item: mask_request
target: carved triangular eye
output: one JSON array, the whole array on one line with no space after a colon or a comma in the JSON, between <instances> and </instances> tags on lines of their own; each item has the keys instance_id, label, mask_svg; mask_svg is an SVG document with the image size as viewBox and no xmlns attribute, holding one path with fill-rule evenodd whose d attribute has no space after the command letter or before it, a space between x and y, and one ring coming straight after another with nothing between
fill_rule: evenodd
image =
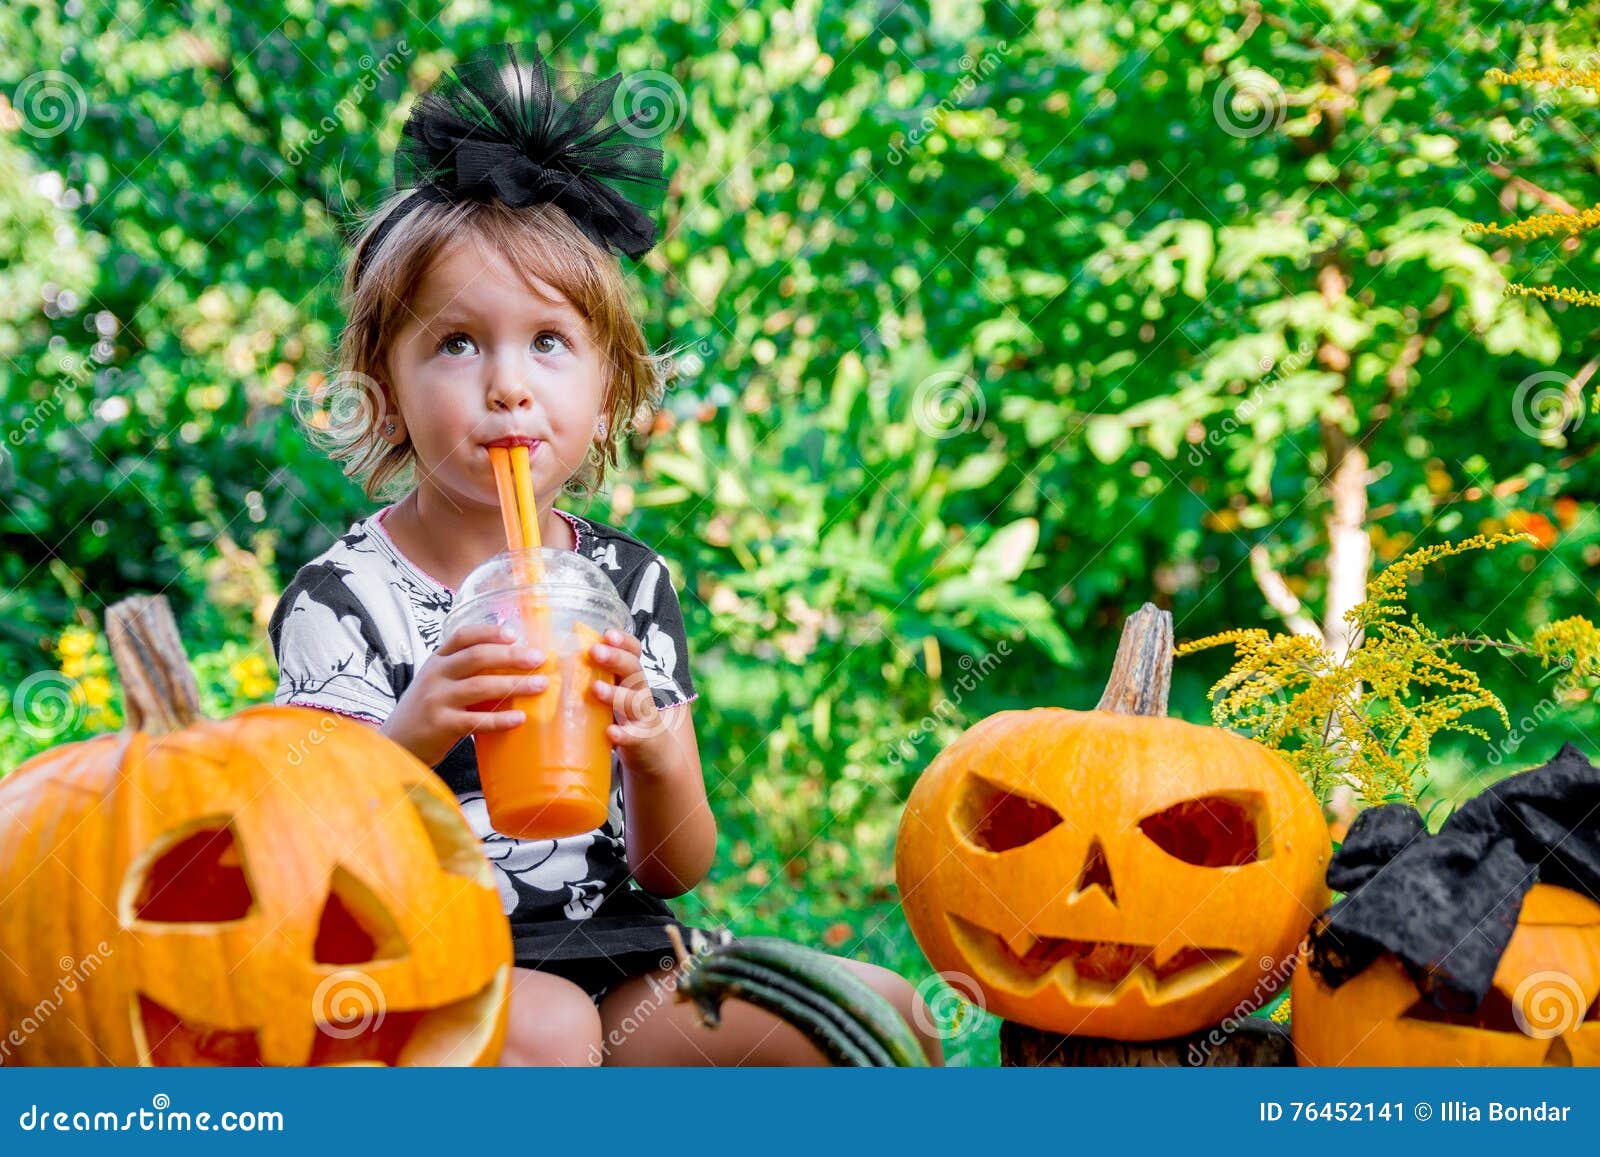
<instances>
[{"instance_id":1,"label":"carved triangular eye","mask_svg":"<svg viewBox=\"0 0 1600 1157\"><path fill-rule=\"evenodd\" d=\"M1270 848L1258 820L1262 805L1261 797L1252 795L1242 797L1217 795L1185 800L1139 821L1140 830L1166 853L1188 864L1203 867L1239 866L1267 858Z\"/></svg>"},{"instance_id":2,"label":"carved triangular eye","mask_svg":"<svg viewBox=\"0 0 1600 1157\"><path fill-rule=\"evenodd\" d=\"M134 863L123 888L123 903L128 917L142 922L211 924L235 921L247 916L254 902L242 851L227 816L203 818L165 835Z\"/></svg>"},{"instance_id":3,"label":"carved triangular eye","mask_svg":"<svg viewBox=\"0 0 1600 1157\"><path fill-rule=\"evenodd\" d=\"M1403 1018L1504 1033L1519 1033L1523 1031L1518 1022L1515 1006L1510 998L1498 988L1491 987L1478 1007L1474 1010L1457 1012L1438 1008L1427 998L1421 997L1401 1014Z\"/></svg>"},{"instance_id":4,"label":"carved triangular eye","mask_svg":"<svg viewBox=\"0 0 1600 1157\"><path fill-rule=\"evenodd\" d=\"M419 784L407 788L407 794L445 872L469 878L487 888L494 888L493 871L482 847L456 809Z\"/></svg>"},{"instance_id":5,"label":"carved triangular eye","mask_svg":"<svg viewBox=\"0 0 1600 1157\"><path fill-rule=\"evenodd\" d=\"M369 887L341 866L336 866L332 874L328 894L320 918L314 946L314 960L320 964L348 965L404 957L407 953L405 938L384 905Z\"/></svg>"},{"instance_id":6,"label":"carved triangular eye","mask_svg":"<svg viewBox=\"0 0 1600 1157\"><path fill-rule=\"evenodd\" d=\"M1037 840L1062 822L1060 814L1043 802L1030 798L976 774L969 774L965 780L956 812L957 823L965 837L984 851L997 852L1013 850Z\"/></svg>"}]
</instances>

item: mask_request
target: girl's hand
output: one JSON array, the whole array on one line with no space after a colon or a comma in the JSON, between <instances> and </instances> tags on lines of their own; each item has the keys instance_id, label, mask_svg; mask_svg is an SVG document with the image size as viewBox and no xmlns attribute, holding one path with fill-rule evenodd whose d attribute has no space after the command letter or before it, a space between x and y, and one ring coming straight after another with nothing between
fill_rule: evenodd
<instances>
[{"instance_id":1,"label":"girl's hand","mask_svg":"<svg viewBox=\"0 0 1600 1157\"><path fill-rule=\"evenodd\" d=\"M498 703L513 696L539 693L549 685L547 675L504 674L508 671L527 671L541 666L544 656L539 650L515 643L516 635L506 628L484 623L457 629L422 666L380 731L431 766L437 764L463 736L476 732L493 732L511 729L524 722L525 713L515 709L474 709L474 705Z\"/></svg>"},{"instance_id":2,"label":"girl's hand","mask_svg":"<svg viewBox=\"0 0 1600 1157\"><path fill-rule=\"evenodd\" d=\"M595 696L613 707L615 723L607 727L607 739L616 748L630 770L647 773L660 765L666 751L662 741L666 731L666 720L657 707L641 664L642 642L627 631L613 629L607 631L602 641L591 646L590 657L594 665L616 677L617 685L598 678L593 685Z\"/></svg>"}]
</instances>

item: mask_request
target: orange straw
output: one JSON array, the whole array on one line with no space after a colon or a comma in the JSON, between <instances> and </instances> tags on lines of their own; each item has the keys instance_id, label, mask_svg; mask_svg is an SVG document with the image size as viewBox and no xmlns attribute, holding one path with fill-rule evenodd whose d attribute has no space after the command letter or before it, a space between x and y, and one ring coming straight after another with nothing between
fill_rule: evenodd
<instances>
[{"instance_id":1,"label":"orange straw","mask_svg":"<svg viewBox=\"0 0 1600 1157\"><path fill-rule=\"evenodd\" d=\"M517 504L524 545L537 551L541 546L536 506L532 488L528 447L520 445L512 448L511 463L513 469ZM542 569L542 558L535 553L536 569Z\"/></svg>"},{"instance_id":2,"label":"orange straw","mask_svg":"<svg viewBox=\"0 0 1600 1157\"><path fill-rule=\"evenodd\" d=\"M530 585L542 582L544 577L535 501L532 490L528 447L518 445L510 447L488 447L508 546L513 552L532 548L531 558L521 561L522 565L531 564L531 568L518 579ZM523 617L540 638L548 638L547 609L541 597L533 596L523 604Z\"/></svg>"},{"instance_id":3,"label":"orange straw","mask_svg":"<svg viewBox=\"0 0 1600 1157\"><path fill-rule=\"evenodd\" d=\"M493 446L488 448L496 483L499 502L508 548L518 550L523 548L525 540L522 534L522 525L517 513L518 507L508 447Z\"/></svg>"}]
</instances>

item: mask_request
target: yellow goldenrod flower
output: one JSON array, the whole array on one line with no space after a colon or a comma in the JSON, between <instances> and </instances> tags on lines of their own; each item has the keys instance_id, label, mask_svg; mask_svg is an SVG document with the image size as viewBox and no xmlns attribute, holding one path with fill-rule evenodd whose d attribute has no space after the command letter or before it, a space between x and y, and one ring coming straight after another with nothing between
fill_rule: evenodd
<instances>
[{"instance_id":1,"label":"yellow goldenrod flower","mask_svg":"<svg viewBox=\"0 0 1600 1157\"><path fill-rule=\"evenodd\" d=\"M1546 83L1561 87L1584 87L1600 90L1600 70L1590 69L1574 69L1559 67L1529 67L1510 71L1494 68L1485 73L1488 80L1503 84Z\"/></svg>"},{"instance_id":2,"label":"yellow goldenrod flower","mask_svg":"<svg viewBox=\"0 0 1600 1157\"><path fill-rule=\"evenodd\" d=\"M230 668L230 675L238 688L240 694L247 698L259 698L275 690L276 684L270 675L266 662L261 656L252 654L233 663Z\"/></svg>"},{"instance_id":3,"label":"yellow goldenrod flower","mask_svg":"<svg viewBox=\"0 0 1600 1157\"><path fill-rule=\"evenodd\" d=\"M79 659L94 653L97 637L95 633L80 627L72 627L63 631L57 643L56 652L64 659Z\"/></svg>"},{"instance_id":4,"label":"yellow goldenrod flower","mask_svg":"<svg viewBox=\"0 0 1600 1157\"><path fill-rule=\"evenodd\" d=\"M1558 213L1540 214L1507 224L1475 223L1468 228L1472 230L1494 235L1507 236L1525 240L1542 237L1563 236L1574 236L1600 227L1600 206L1591 206L1576 213Z\"/></svg>"},{"instance_id":5,"label":"yellow goldenrod flower","mask_svg":"<svg viewBox=\"0 0 1600 1157\"><path fill-rule=\"evenodd\" d=\"M86 705L93 711L104 711L112 701L113 687L109 680L101 675L92 675L78 682L78 691Z\"/></svg>"},{"instance_id":6,"label":"yellow goldenrod flower","mask_svg":"<svg viewBox=\"0 0 1600 1157\"><path fill-rule=\"evenodd\" d=\"M1506 295L1535 297L1544 300L1562 300L1576 305L1587 306L1600 305L1600 294L1586 290L1561 287L1528 286L1518 283L1513 283L1506 286Z\"/></svg>"},{"instance_id":7,"label":"yellow goldenrod flower","mask_svg":"<svg viewBox=\"0 0 1600 1157\"><path fill-rule=\"evenodd\" d=\"M1417 775L1426 767L1431 741L1444 730L1490 738L1468 715L1490 712L1508 729L1511 725L1505 706L1452 652L1461 647L1481 644L1535 655L1570 670L1600 670L1600 629L1580 619L1553 624L1529 646L1486 638L1441 638L1405 608L1411 579L1430 564L1473 550L1491 550L1510 543L1537 543L1533 534L1499 532L1416 548L1393 562L1367 582L1365 601L1345 613L1351 636L1362 642L1335 654L1320 636L1245 628L1222 632L1175 647L1177 657L1225 644L1234 648L1234 667L1212 686L1212 715L1217 725L1244 730L1253 740L1279 752L1323 799L1335 785L1352 784L1369 806L1397 798L1415 803Z\"/></svg>"}]
</instances>

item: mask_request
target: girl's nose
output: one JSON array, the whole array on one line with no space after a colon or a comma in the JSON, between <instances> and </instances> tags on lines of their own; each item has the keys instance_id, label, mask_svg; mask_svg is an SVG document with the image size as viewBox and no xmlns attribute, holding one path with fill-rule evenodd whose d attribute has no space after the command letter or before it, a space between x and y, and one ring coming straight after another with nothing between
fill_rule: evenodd
<instances>
[{"instance_id":1,"label":"girl's nose","mask_svg":"<svg viewBox=\"0 0 1600 1157\"><path fill-rule=\"evenodd\" d=\"M491 410L513 410L531 407L533 400L533 393L527 369L505 359L498 359L492 369L486 397Z\"/></svg>"}]
</instances>

